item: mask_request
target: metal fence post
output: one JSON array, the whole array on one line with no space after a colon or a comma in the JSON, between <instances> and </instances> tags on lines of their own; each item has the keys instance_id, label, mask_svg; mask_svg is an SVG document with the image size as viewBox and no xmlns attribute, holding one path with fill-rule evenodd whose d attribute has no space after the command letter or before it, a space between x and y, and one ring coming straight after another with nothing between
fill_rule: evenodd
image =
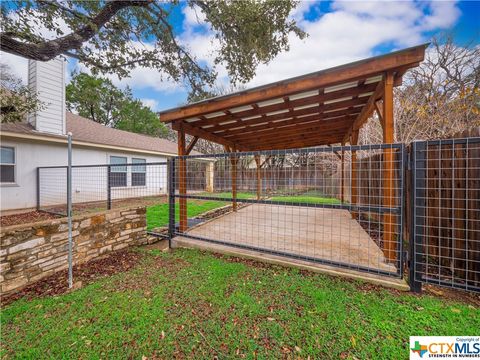
<instances>
[{"instance_id":1,"label":"metal fence post","mask_svg":"<svg viewBox=\"0 0 480 360\"><path fill-rule=\"evenodd\" d=\"M72 135L69 131L68 136L68 156L67 179L67 205L68 227L68 285L71 289L73 285L73 250L72 227Z\"/></svg>"},{"instance_id":2,"label":"metal fence post","mask_svg":"<svg viewBox=\"0 0 480 360\"><path fill-rule=\"evenodd\" d=\"M406 205L405 192L406 184L405 177L405 173L408 167L408 153L405 144L401 143L399 150L399 157L401 158L399 162L399 192L400 190L399 199L399 203L396 205L399 209L400 222L397 226L398 237L397 246L397 266L399 270L399 274L401 278L403 277L404 265L404 250L403 246L404 240L404 228L406 220L405 217L405 203Z\"/></svg>"},{"instance_id":3,"label":"metal fence post","mask_svg":"<svg viewBox=\"0 0 480 360\"><path fill-rule=\"evenodd\" d=\"M107 210L111 210L112 201L111 196L111 166L109 165L107 165Z\"/></svg>"},{"instance_id":4,"label":"metal fence post","mask_svg":"<svg viewBox=\"0 0 480 360\"><path fill-rule=\"evenodd\" d=\"M171 248L171 243L172 239L175 234L175 158L169 158L168 161L167 171L168 173L168 189L169 195L168 193L169 207L169 230L168 228L169 236L169 248Z\"/></svg>"},{"instance_id":5,"label":"metal fence post","mask_svg":"<svg viewBox=\"0 0 480 360\"><path fill-rule=\"evenodd\" d=\"M421 234L417 234L417 229L423 229L424 223L424 216L418 213L425 210L424 188L425 176L425 143L413 142L411 146L411 174L410 178L411 184L410 204L411 220L410 226L409 263L409 280L411 291L416 293L420 293L422 289L422 285L417 276L421 276L421 261L423 242ZM419 164L420 169L417 169L417 164Z\"/></svg>"},{"instance_id":6,"label":"metal fence post","mask_svg":"<svg viewBox=\"0 0 480 360\"><path fill-rule=\"evenodd\" d=\"M36 206L38 212L40 209L40 167L37 167L36 170Z\"/></svg>"}]
</instances>

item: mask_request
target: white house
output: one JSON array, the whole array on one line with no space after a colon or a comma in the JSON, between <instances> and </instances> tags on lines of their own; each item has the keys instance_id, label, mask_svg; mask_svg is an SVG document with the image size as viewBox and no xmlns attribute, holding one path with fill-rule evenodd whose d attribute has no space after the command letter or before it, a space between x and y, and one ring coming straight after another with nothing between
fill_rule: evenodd
<instances>
[{"instance_id":1,"label":"white house","mask_svg":"<svg viewBox=\"0 0 480 360\"><path fill-rule=\"evenodd\" d=\"M0 129L1 153L0 189L2 213L36 208L37 204L37 168L47 166L65 166L67 162L67 132L73 133L73 165L114 164L120 165L110 169L114 173L111 193L113 198L121 198L165 194L167 190L167 177L166 166L145 166L146 163L165 162L168 157L177 155L177 144L167 140L109 128L90 120L66 111L65 106L65 64L62 58L47 62L29 61L29 86L36 91L45 108L30 116L25 123L1 124ZM107 166L98 168L75 168L73 175L73 203L102 200L107 196ZM66 195L65 168L61 169L41 170L40 175L42 205L53 205L65 203ZM132 163L136 166L121 166Z\"/></svg>"}]
</instances>

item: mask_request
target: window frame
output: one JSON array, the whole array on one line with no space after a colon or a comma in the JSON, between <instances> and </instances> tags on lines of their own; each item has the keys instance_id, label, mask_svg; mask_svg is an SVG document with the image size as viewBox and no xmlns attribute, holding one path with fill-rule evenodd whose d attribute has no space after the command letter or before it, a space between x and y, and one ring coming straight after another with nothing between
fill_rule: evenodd
<instances>
[{"instance_id":1,"label":"window frame","mask_svg":"<svg viewBox=\"0 0 480 360\"><path fill-rule=\"evenodd\" d=\"M110 172L109 170L110 178L110 188L123 188L128 187L128 158L127 156L111 155L109 157L109 162ZM119 185L115 184L115 178L112 174L124 174L125 180ZM112 160L113 158L122 159L126 160L124 164L112 164ZM115 168L122 168L120 171Z\"/></svg>"},{"instance_id":2,"label":"window frame","mask_svg":"<svg viewBox=\"0 0 480 360\"><path fill-rule=\"evenodd\" d=\"M140 158L132 157L131 160L131 173L130 177L131 183L131 187L146 187L147 165L146 167L147 161L145 158ZM144 174L143 184L135 184L134 181L134 174ZM138 171L135 167L139 166L143 167L143 171ZM134 165L134 161L138 161L140 160L141 162Z\"/></svg>"},{"instance_id":3,"label":"window frame","mask_svg":"<svg viewBox=\"0 0 480 360\"><path fill-rule=\"evenodd\" d=\"M17 185L17 150L16 146L6 145L1 144L0 149L1 151L1 148L5 148L12 149L13 151L13 163L2 163L1 156L0 159L0 165L3 166L9 166L13 167L13 181L11 182L2 182L0 178L0 186L8 186Z\"/></svg>"}]
</instances>

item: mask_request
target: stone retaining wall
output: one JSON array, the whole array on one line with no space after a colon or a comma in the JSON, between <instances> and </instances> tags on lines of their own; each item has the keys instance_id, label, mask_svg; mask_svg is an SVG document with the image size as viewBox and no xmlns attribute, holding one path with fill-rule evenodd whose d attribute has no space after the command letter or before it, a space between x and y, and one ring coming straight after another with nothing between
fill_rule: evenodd
<instances>
[{"instance_id":1,"label":"stone retaining wall","mask_svg":"<svg viewBox=\"0 0 480 360\"><path fill-rule=\"evenodd\" d=\"M5 294L15 291L42 278L68 267L67 259L68 253L68 218L62 218L34 223L10 226L1 229L0 238L0 293ZM146 207L132 209L116 210L73 217L73 254L74 264L82 263L100 256L103 254L133 245L139 245L154 242L156 239L146 234Z\"/></svg>"}]
</instances>

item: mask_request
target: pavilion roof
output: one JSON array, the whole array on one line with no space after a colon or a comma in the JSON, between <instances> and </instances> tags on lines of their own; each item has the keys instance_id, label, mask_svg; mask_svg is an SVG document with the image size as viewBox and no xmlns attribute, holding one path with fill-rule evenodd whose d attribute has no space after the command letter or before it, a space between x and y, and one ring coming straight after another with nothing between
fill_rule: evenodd
<instances>
[{"instance_id":1,"label":"pavilion roof","mask_svg":"<svg viewBox=\"0 0 480 360\"><path fill-rule=\"evenodd\" d=\"M283 149L314 146L339 143L347 140L353 130L358 130L373 112L377 101L381 100L384 87L384 77L388 72L394 76L394 85L400 85L403 74L409 69L415 67L424 59L425 50L428 44L424 44L384 55L374 57L254 88L194 103L160 112L160 121L171 123L174 130L183 129L186 134L206 139L241 151Z\"/></svg>"}]
</instances>

